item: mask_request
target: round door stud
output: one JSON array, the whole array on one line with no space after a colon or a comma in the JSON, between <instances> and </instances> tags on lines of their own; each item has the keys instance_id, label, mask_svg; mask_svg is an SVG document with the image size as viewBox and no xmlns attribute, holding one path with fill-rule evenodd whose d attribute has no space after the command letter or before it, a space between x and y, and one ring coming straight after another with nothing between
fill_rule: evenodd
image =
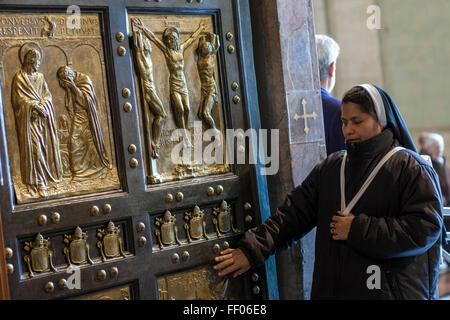
<instances>
[{"instance_id":1,"label":"round door stud","mask_svg":"<svg viewBox=\"0 0 450 320\"><path fill-rule=\"evenodd\" d=\"M90 214L93 216L98 216L100 211L98 206L95 206L95 205L91 207L90 210Z\"/></svg>"},{"instance_id":2,"label":"round door stud","mask_svg":"<svg viewBox=\"0 0 450 320\"><path fill-rule=\"evenodd\" d=\"M222 185L218 185L216 188L216 194L219 195L224 191L224 189Z\"/></svg>"},{"instance_id":3,"label":"round door stud","mask_svg":"<svg viewBox=\"0 0 450 320\"><path fill-rule=\"evenodd\" d=\"M124 35L122 32L117 32L116 35L116 39L119 43L120 42L124 41L125 36Z\"/></svg>"},{"instance_id":4,"label":"round door stud","mask_svg":"<svg viewBox=\"0 0 450 320\"><path fill-rule=\"evenodd\" d=\"M53 212L50 217L51 222L54 224L58 224L60 221L61 216L60 215L58 212Z\"/></svg>"},{"instance_id":5,"label":"round door stud","mask_svg":"<svg viewBox=\"0 0 450 320\"><path fill-rule=\"evenodd\" d=\"M168 193L165 198L165 200L168 204L169 203L173 202L174 198L172 194L170 193Z\"/></svg>"},{"instance_id":6,"label":"round door stud","mask_svg":"<svg viewBox=\"0 0 450 320\"><path fill-rule=\"evenodd\" d=\"M119 46L117 50L117 51L119 55L120 56L124 56L126 53L126 48L123 46Z\"/></svg>"},{"instance_id":7,"label":"round door stud","mask_svg":"<svg viewBox=\"0 0 450 320\"><path fill-rule=\"evenodd\" d=\"M132 104L130 102L126 102L125 104L124 102L123 108L125 112L131 112L132 110Z\"/></svg>"},{"instance_id":8,"label":"round door stud","mask_svg":"<svg viewBox=\"0 0 450 320\"><path fill-rule=\"evenodd\" d=\"M214 194L214 188L212 187L208 187L206 192L208 196L213 196Z\"/></svg>"},{"instance_id":9,"label":"round door stud","mask_svg":"<svg viewBox=\"0 0 450 320\"><path fill-rule=\"evenodd\" d=\"M117 267L112 267L110 270L110 274L112 278L114 278L118 277L119 271Z\"/></svg>"},{"instance_id":10,"label":"round door stud","mask_svg":"<svg viewBox=\"0 0 450 320\"><path fill-rule=\"evenodd\" d=\"M125 98L128 98L129 97L131 93L129 89L127 88L123 88L122 92L122 96Z\"/></svg>"},{"instance_id":11,"label":"round door stud","mask_svg":"<svg viewBox=\"0 0 450 320\"><path fill-rule=\"evenodd\" d=\"M190 255L188 251L184 251L182 254L182 259L183 261L187 261L189 259Z\"/></svg>"},{"instance_id":12,"label":"round door stud","mask_svg":"<svg viewBox=\"0 0 450 320\"><path fill-rule=\"evenodd\" d=\"M14 272L14 268L13 264L7 264L6 267L8 275L12 275Z\"/></svg>"},{"instance_id":13,"label":"round door stud","mask_svg":"<svg viewBox=\"0 0 450 320\"><path fill-rule=\"evenodd\" d=\"M103 270L99 270L97 273L97 279L101 281L105 280L107 276L107 275L106 271L102 269Z\"/></svg>"},{"instance_id":14,"label":"round door stud","mask_svg":"<svg viewBox=\"0 0 450 320\"><path fill-rule=\"evenodd\" d=\"M142 247L146 245L147 241L146 237L142 236L141 236L138 241L140 247Z\"/></svg>"},{"instance_id":15,"label":"round door stud","mask_svg":"<svg viewBox=\"0 0 450 320\"><path fill-rule=\"evenodd\" d=\"M131 158L129 162L130 167L132 168L136 168L138 165L138 160L135 158Z\"/></svg>"},{"instance_id":16,"label":"round door stud","mask_svg":"<svg viewBox=\"0 0 450 320\"><path fill-rule=\"evenodd\" d=\"M55 286L54 288L54 283L52 282L47 282L45 286L44 285L44 289L47 293L51 293L54 292Z\"/></svg>"},{"instance_id":17,"label":"round door stud","mask_svg":"<svg viewBox=\"0 0 450 320\"><path fill-rule=\"evenodd\" d=\"M6 248L5 249L5 256L8 260L9 259L13 257L13 253L14 253L12 249L8 247Z\"/></svg>"},{"instance_id":18,"label":"round door stud","mask_svg":"<svg viewBox=\"0 0 450 320\"><path fill-rule=\"evenodd\" d=\"M39 216L37 220L38 220L38 224L41 226L43 226L47 224L48 219L46 215L44 214L43 214Z\"/></svg>"},{"instance_id":19,"label":"round door stud","mask_svg":"<svg viewBox=\"0 0 450 320\"><path fill-rule=\"evenodd\" d=\"M65 279L60 279L58 282L58 287L63 290L67 288L68 288L67 280Z\"/></svg>"},{"instance_id":20,"label":"round door stud","mask_svg":"<svg viewBox=\"0 0 450 320\"><path fill-rule=\"evenodd\" d=\"M173 253L171 257L172 263L178 263L180 259L179 255L177 253Z\"/></svg>"},{"instance_id":21,"label":"round door stud","mask_svg":"<svg viewBox=\"0 0 450 320\"><path fill-rule=\"evenodd\" d=\"M111 213L112 209L111 205L109 204L104 204L102 208L103 214L107 214Z\"/></svg>"},{"instance_id":22,"label":"round door stud","mask_svg":"<svg viewBox=\"0 0 450 320\"><path fill-rule=\"evenodd\" d=\"M137 149L136 145L132 144L131 143L128 147L128 151L130 154L134 154L137 150Z\"/></svg>"},{"instance_id":23,"label":"round door stud","mask_svg":"<svg viewBox=\"0 0 450 320\"><path fill-rule=\"evenodd\" d=\"M139 232L143 232L146 228L145 224L143 222L139 222L136 227L137 231Z\"/></svg>"},{"instance_id":24,"label":"round door stud","mask_svg":"<svg viewBox=\"0 0 450 320\"><path fill-rule=\"evenodd\" d=\"M179 203L180 202L184 199L184 196L182 192L178 192L176 195L176 199Z\"/></svg>"}]
</instances>

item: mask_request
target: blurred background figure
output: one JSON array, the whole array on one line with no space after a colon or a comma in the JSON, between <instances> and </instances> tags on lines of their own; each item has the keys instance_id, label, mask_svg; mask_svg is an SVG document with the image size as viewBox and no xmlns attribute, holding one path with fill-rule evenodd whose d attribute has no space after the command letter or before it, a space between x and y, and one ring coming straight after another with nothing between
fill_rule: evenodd
<instances>
[{"instance_id":1,"label":"blurred background figure","mask_svg":"<svg viewBox=\"0 0 450 320\"><path fill-rule=\"evenodd\" d=\"M443 198L443 205L446 206L450 203L449 185L449 181L447 175L447 171L449 170L446 166L446 161L444 155L444 139L440 134L427 132L422 132L419 137L420 154L425 154L431 156L432 165L439 177Z\"/></svg>"},{"instance_id":2,"label":"blurred background figure","mask_svg":"<svg viewBox=\"0 0 450 320\"><path fill-rule=\"evenodd\" d=\"M341 101L331 95L336 83L336 63L340 52L340 48L336 41L327 35L321 34L316 34L315 37L317 49L319 68L323 114L325 137L327 156L337 151L345 149L345 140L342 132L341 109Z\"/></svg>"}]
</instances>

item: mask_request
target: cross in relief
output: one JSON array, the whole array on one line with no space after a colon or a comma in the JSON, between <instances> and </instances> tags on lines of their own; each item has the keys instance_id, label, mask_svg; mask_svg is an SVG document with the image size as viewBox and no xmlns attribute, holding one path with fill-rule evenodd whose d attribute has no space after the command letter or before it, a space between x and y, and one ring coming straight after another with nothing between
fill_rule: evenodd
<instances>
[{"instance_id":1,"label":"cross in relief","mask_svg":"<svg viewBox=\"0 0 450 320\"><path fill-rule=\"evenodd\" d=\"M307 119L307 118L311 118L316 119L317 115L314 111L312 114L307 114L306 111L306 105L307 103L305 99L302 99L301 105L302 103L303 107L303 115L299 115L296 113L294 117L294 118L296 121L302 118L304 119L305 126L304 129L305 133L308 134L309 130Z\"/></svg>"}]
</instances>

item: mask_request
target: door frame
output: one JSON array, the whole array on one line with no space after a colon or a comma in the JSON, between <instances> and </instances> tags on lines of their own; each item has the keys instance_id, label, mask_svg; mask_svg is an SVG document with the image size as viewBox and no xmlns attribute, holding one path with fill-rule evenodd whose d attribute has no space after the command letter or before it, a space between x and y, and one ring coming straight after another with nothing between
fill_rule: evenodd
<instances>
[{"instance_id":1,"label":"door frame","mask_svg":"<svg viewBox=\"0 0 450 320\"><path fill-rule=\"evenodd\" d=\"M10 298L9 294L8 279L7 271L6 266L6 255L3 238L2 223L0 218L0 300L9 300Z\"/></svg>"}]
</instances>

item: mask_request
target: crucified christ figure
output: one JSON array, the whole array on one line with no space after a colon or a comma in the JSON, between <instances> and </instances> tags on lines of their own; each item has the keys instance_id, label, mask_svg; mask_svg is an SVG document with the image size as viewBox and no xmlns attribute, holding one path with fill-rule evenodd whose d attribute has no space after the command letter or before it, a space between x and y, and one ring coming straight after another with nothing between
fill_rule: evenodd
<instances>
[{"instance_id":1,"label":"crucified christ figure","mask_svg":"<svg viewBox=\"0 0 450 320\"><path fill-rule=\"evenodd\" d=\"M179 37L179 32L176 28L170 27L166 29L163 34L162 40L158 39L153 32L146 27L138 18L135 27L142 30L142 32L160 48L164 54L170 75L169 79L170 97L171 105L177 127L181 129L186 129L190 110L189 99L189 95L184 72L184 52L198 37L205 27L205 25L202 21L196 31L186 40L180 44ZM186 147L193 147L186 132L188 130L184 130L184 142Z\"/></svg>"}]
</instances>

